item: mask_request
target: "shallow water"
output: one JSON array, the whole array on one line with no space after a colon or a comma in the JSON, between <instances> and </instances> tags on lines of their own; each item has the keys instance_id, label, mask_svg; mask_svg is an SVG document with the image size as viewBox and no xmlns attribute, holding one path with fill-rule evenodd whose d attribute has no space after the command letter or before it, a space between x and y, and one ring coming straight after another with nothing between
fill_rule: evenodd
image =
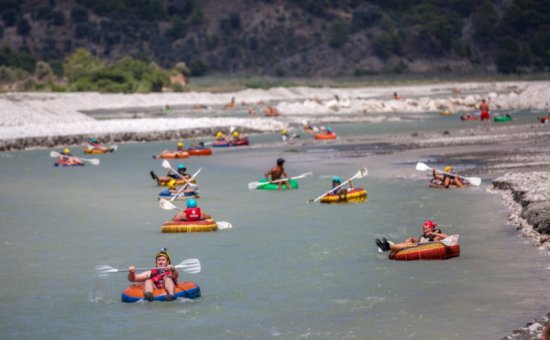
<instances>
[{"instance_id":1,"label":"shallow water","mask_svg":"<svg viewBox=\"0 0 550 340\"><path fill-rule=\"evenodd\" d=\"M284 152L288 147L270 147L214 150L214 156L183 159L191 172L204 167L198 178L202 197L198 202L203 211L233 224L233 230L209 233L161 234L160 225L175 213L159 209L156 194L161 191L148 176L149 169L161 173L165 170L150 156L174 143L122 144L114 154L100 155L101 165L78 168L55 168L47 150L0 154L0 222L1 242L0 324L4 338L193 338L208 339L231 338L364 338L383 339L410 338L476 339L499 338L543 311L548 305L548 264L506 221L506 210L497 195L487 194L484 187L461 190L431 190L424 179L387 176L388 167L400 168L402 173L414 172L414 165L371 158L328 158L316 148L295 147L292 152ZM120 293L128 284L125 274L116 274L96 279L94 265L104 264L123 269L132 264L141 267L153 265L153 255L162 247L167 247L175 264L192 257L200 258L203 270L197 275L181 274L183 279L198 282L204 295L199 300L174 303L120 304ZM422 220L429 218L438 221L444 232L461 235L462 255L446 261L406 262L391 261L375 250L374 239L385 235L395 241L420 233ZM362 166L368 166L369 176L353 183L368 189L369 197L367 203L330 206L305 202L328 190L330 174L350 177ZM286 192L248 191L247 183L259 179L278 157L285 157L290 176L314 170L314 175L300 181L300 190Z\"/></svg>"}]
</instances>

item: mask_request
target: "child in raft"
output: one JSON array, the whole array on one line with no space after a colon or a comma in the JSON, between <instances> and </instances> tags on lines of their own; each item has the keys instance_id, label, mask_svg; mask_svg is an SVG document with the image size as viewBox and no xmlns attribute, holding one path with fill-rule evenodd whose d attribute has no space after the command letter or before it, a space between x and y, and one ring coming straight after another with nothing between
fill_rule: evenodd
<instances>
[{"instance_id":1,"label":"child in raft","mask_svg":"<svg viewBox=\"0 0 550 340\"><path fill-rule=\"evenodd\" d=\"M341 178L338 176L333 176L332 179L332 186L333 190L330 191L329 194L338 195L340 196L340 200L344 200L348 191L348 189L341 186L342 182ZM348 181L349 189L353 189L353 186L351 181L352 180Z\"/></svg>"},{"instance_id":2,"label":"child in raft","mask_svg":"<svg viewBox=\"0 0 550 340\"><path fill-rule=\"evenodd\" d=\"M200 208L197 205L197 201L194 199L188 199L186 205L186 209L181 211L173 217L172 221L196 221L203 220L211 218L211 216L206 214L202 213Z\"/></svg>"},{"instance_id":3,"label":"child in raft","mask_svg":"<svg viewBox=\"0 0 550 340\"><path fill-rule=\"evenodd\" d=\"M420 243L433 242L441 241L449 236L443 233L440 229L435 229L437 223L430 220L426 220L423 225L423 234L418 238L414 237L408 238L401 243L394 244L390 244L384 236L381 240L376 238L376 244L381 250L385 252L392 251L396 251L411 247L416 246Z\"/></svg>"},{"instance_id":4,"label":"child in raft","mask_svg":"<svg viewBox=\"0 0 550 340\"><path fill-rule=\"evenodd\" d=\"M171 266L171 260L166 248L162 248L160 252L155 257L155 264L156 268L137 274L135 266L129 266L128 280L132 282L144 282L145 298L150 302L154 300L153 291L155 289L165 289L167 294L166 299L168 301L174 301L175 287L179 274L175 268Z\"/></svg>"},{"instance_id":5,"label":"child in raft","mask_svg":"<svg viewBox=\"0 0 550 340\"><path fill-rule=\"evenodd\" d=\"M191 177L192 176L186 173L187 168L186 168L185 164L182 163L177 165L177 173L174 173L171 168L168 172L166 176L157 176L154 171L151 170L150 173L151 177L160 185L163 183L168 183L170 180L175 179L175 180L182 179L190 179Z\"/></svg>"}]
</instances>

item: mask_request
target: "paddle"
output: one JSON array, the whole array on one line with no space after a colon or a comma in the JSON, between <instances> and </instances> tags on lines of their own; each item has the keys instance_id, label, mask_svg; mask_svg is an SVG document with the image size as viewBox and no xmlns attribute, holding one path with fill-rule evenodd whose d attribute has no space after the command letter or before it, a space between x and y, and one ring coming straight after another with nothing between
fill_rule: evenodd
<instances>
[{"instance_id":1,"label":"paddle","mask_svg":"<svg viewBox=\"0 0 550 340\"><path fill-rule=\"evenodd\" d=\"M98 165L100 164L100 160L98 159L91 159L76 157L72 156L68 156L68 157L77 159L89 162L93 165ZM61 156L67 156L55 151L51 151L50 156L50 157L55 158L57 158Z\"/></svg>"},{"instance_id":2,"label":"paddle","mask_svg":"<svg viewBox=\"0 0 550 340\"><path fill-rule=\"evenodd\" d=\"M285 182L286 181L303 178L313 174L313 172L308 172L294 177L281 179L268 182L259 182L257 181L248 183L248 187L250 190L258 188L258 187L273 183Z\"/></svg>"},{"instance_id":3,"label":"paddle","mask_svg":"<svg viewBox=\"0 0 550 340\"><path fill-rule=\"evenodd\" d=\"M168 160L164 160L162 163L162 166L167 169L169 169L177 175L186 182L183 187L179 189L176 193L170 200L172 201L186 189L188 185L193 185L191 182L200 172L202 169L202 167L194 173L190 179L186 179L181 176L176 170L172 168Z\"/></svg>"},{"instance_id":4,"label":"paddle","mask_svg":"<svg viewBox=\"0 0 550 340\"><path fill-rule=\"evenodd\" d=\"M163 198L162 197L159 201L159 205L162 209L167 210L176 210L183 211L184 209L179 208L173 204L169 201ZM216 221L219 230L230 229L232 228L232 224L228 222L224 221Z\"/></svg>"},{"instance_id":5,"label":"paddle","mask_svg":"<svg viewBox=\"0 0 550 340\"><path fill-rule=\"evenodd\" d=\"M431 170L435 170L436 172L450 175L465 179L470 183L473 185L478 186L481 184L481 178L477 177L467 177L449 173L442 171L443 170L434 169L421 162L418 162L416 166L416 170L421 171Z\"/></svg>"},{"instance_id":6,"label":"paddle","mask_svg":"<svg viewBox=\"0 0 550 340\"><path fill-rule=\"evenodd\" d=\"M195 258L184 260L184 261L177 265L173 266L174 268L181 269L185 272L193 274L201 272L201 265L199 260ZM97 276L106 276L111 273L128 272L128 269L119 269L115 268L105 265L97 265L95 268ZM136 268L136 271L139 271L155 269L161 269L163 268L150 267L148 268Z\"/></svg>"},{"instance_id":7,"label":"paddle","mask_svg":"<svg viewBox=\"0 0 550 340\"><path fill-rule=\"evenodd\" d=\"M331 189L315 199L311 199L307 202L309 203L313 203L318 201L325 196L334 190L335 190L343 186L349 182L353 180L358 178L362 178L368 175L368 171L366 167L358 170L358 172L353 176L347 180L342 183L338 186Z\"/></svg>"},{"instance_id":8,"label":"paddle","mask_svg":"<svg viewBox=\"0 0 550 340\"><path fill-rule=\"evenodd\" d=\"M435 243L441 243L447 246L452 246L458 244L459 235L457 234L453 234L455 235L450 235L446 238L443 239L439 241L427 242L421 242L415 244L417 245L421 245ZM378 252L383 252L383 250L378 247ZM388 243L393 244L393 242L389 241L388 242ZM411 244L412 248L413 244Z\"/></svg>"},{"instance_id":9,"label":"paddle","mask_svg":"<svg viewBox=\"0 0 550 340\"><path fill-rule=\"evenodd\" d=\"M113 152L117 150L118 148L118 146L117 145L114 145L106 147L108 152ZM87 144L86 147L88 150L92 150L96 148L95 147L89 144ZM101 147L98 149L102 149Z\"/></svg>"}]
</instances>

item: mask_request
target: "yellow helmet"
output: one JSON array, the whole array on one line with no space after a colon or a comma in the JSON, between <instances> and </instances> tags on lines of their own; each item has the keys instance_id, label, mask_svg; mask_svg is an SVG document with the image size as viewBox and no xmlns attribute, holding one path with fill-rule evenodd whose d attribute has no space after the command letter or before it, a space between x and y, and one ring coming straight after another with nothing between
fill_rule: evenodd
<instances>
[{"instance_id":1,"label":"yellow helmet","mask_svg":"<svg viewBox=\"0 0 550 340\"><path fill-rule=\"evenodd\" d=\"M177 145L177 147L182 147L185 145L181 142L178 142Z\"/></svg>"},{"instance_id":2,"label":"yellow helmet","mask_svg":"<svg viewBox=\"0 0 550 340\"><path fill-rule=\"evenodd\" d=\"M233 134L234 137L238 137L239 135L240 134L236 131L234 131Z\"/></svg>"},{"instance_id":3,"label":"yellow helmet","mask_svg":"<svg viewBox=\"0 0 550 340\"><path fill-rule=\"evenodd\" d=\"M450 165L446 166L443 170L445 172L450 172L452 171L452 167Z\"/></svg>"},{"instance_id":4,"label":"yellow helmet","mask_svg":"<svg viewBox=\"0 0 550 340\"><path fill-rule=\"evenodd\" d=\"M282 134L287 134L287 130L285 129L283 129L282 132Z\"/></svg>"},{"instance_id":5,"label":"yellow helmet","mask_svg":"<svg viewBox=\"0 0 550 340\"><path fill-rule=\"evenodd\" d=\"M63 152L63 153L68 155L69 153L70 155L70 149L69 148L65 148Z\"/></svg>"},{"instance_id":6,"label":"yellow helmet","mask_svg":"<svg viewBox=\"0 0 550 340\"><path fill-rule=\"evenodd\" d=\"M219 138L223 137L223 133L220 131L218 131L216 135L217 138Z\"/></svg>"},{"instance_id":7,"label":"yellow helmet","mask_svg":"<svg viewBox=\"0 0 550 340\"><path fill-rule=\"evenodd\" d=\"M175 179L171 179L168 183L168 187L171 189L175 189L176 180Z\"/></svg>"}]
</instances>

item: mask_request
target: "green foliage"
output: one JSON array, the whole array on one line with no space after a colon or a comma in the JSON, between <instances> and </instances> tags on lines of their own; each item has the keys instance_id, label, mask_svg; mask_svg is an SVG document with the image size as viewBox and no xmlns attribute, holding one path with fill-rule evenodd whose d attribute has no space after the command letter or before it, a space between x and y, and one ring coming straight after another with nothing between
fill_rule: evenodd
<instances>
[{"instance_id":1,"label":"green foliage","mask_svg":"<svg viewBox=\"0 0 550 340\"><path fill-rule=\"evenodd\" d=\"M71 9L71 10L70 14L71 18L74 23L80 23L87 22L89 19L89 13L87 9L81 6L76 6Z\"/></svg>"},{"instance_id":2,"label":"green foliage","mask_svg":"<svg viewBox=\"0 0 550 340\"><path fill-rule=\"evenodd\" d=\"M187 66L185 62L179 62L174 66L174 70L183 75L188 76L190 73L191 72L189 67Z\"/></svg>"},{"instance_id":3,"label":"green foliage","mask_svg":"<svg viewBox=\"0 0 550 340\"><path fill-rule=\"evenodd\" d=\"M22 18L18 21L17 26L17 33L22 36L24 37L28 36L31 31L31 27L29 23L26 19Z\"/></svg>"},{"instance_id":4,"label":"green foliage","mask_svg":"<svg viewBox=\"0 0 550 340\"><path fill-rule=\"evenodd\" d=\"M190 64L190 71L189 75L199 77L199 76L203 76L207 71L207 67L205 63L201 60L193 60Z\"/></svg>"},{"instance_id":5,"label":"green foliage","mask_svg":"<svg viewBox=\"0 0 550 340\"><path fill-rule=\"evenodd\" d=\"M496 60L496 64L498 72L505 74L516 73L520 62L520 52L519 47L515 40L512 37L506 36L499 41L499 50L497 54Z\"/></svg>"},{"instance_id":6,"label":"green foliage","mask_svg":"<svg viewBox=\"0 0 550 340\"><path fill-rule=\"evenodd\" d=\"M354 31L365 29L373 26L377 25L383 16L383 12L379 6L371 6L364 10L353 11L352 22L352 27Z\"/></svg>"},{"instance_id":7,"label":"green foliage","mask_svg":"<svg viewBox=\"0 0 550 340\"><path fill-rule=\"evenodd\" d=\"M473 14L472 21L474 29L473 36L475 40L481 43L489 43L494 35L499 18L498 19L498 14L495 9L490 0L486 0L481 6L479 6Z\"/></svg>"},{"instance_id":8,"label":"green foliage","mask_svg":"<svg viewBox=\"0 0 550 340\"><path fill-rule=\"evenodd\" d=\"M339 21L332 24L329 28L329 45L334 48L338 48L342 46L347 42L349 30L345 23Z\"/></svg>"},{"instance_id":9,"label":"green foliage","mask_svg":"<svg viewBox=\"0 0 550 340\"><path fill-rule=\"evenodd\" d=\"M9 46L3 46L0 50L0 65L4 65L15 69L19 68L24 70L28 72L33 72L36 64L36 59L30 54L26 52L13 52Z\"/></svg>"},{"instance_id":10,"label":"green foliage","mask_svg":"<svg viewBox=\"0 0 550 340\"><path fill-rule=\"evenodd\" d=\"M54 73L51 68L49 64L43 61L38 61L36 65L35 71L34 74L37 79L40 80L52 81L54 78Z\"/></svg>"},{"instance_id":11,"label":"green foliage","mask_svg":"<svg viewBox=\"0 0 550 340\"><path fill-rule=\"evenodd\" d=\"M0 65L0 83L11 83L17 81L17 76L16 72L12 68L2 65Z\"/></svg>"},{"instance_id":12,"label":"green foliage","mask_svg":"<svg viewBox=\"0 0 550 340\"><path fill-rule=\"evenodd\" d=\"M387 33L381 33L373 42L373 46L372 46L374 54L386 61L392 53L393 53L395 49L394 44L394 35Z\"/></svg>"},{"instance_id":13,"label":"green foliage","mask_svg":"<svg viewBox=\"0 0 550 340\"><path fill-rule=\"evenodd\" d=\"M77 48L68 58L66 63L63 65L64 71L64 75L72 82L76 82L80 80L85 78L89 78L95 71L101 67L101 64L100 60L92 56L90 52L83 48Z\"/></svg>"},{"instance_id":14,"label":"green foliage","mask_svg":"<svg viewBox=\"0 0 550 340\"><path fill-rule=\"evenodd\" d=\"M178 39L184 36L185 36L186 31L186 27L185 23L181 17L173 15L175 16L172 16L170 21L171 25L166 32L165 35L170 38L174 39Z\"/></svg>"}]
</instances>

